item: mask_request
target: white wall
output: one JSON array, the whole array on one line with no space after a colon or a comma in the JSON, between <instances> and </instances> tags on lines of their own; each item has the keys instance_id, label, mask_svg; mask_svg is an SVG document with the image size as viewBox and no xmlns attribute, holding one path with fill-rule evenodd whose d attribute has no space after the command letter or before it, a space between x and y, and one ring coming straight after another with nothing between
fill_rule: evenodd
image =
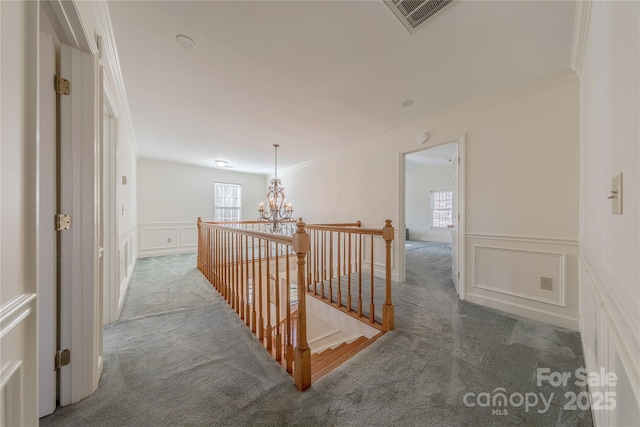
<instances>
[{"instance_id":1,"label":"white wall","mask_svg":"<svg viewBox=\"0 0 640 427\"><path fill-rule=\"evenodd\" d=\"M392 219L395 226L402 226L403 218L399 217L399 179L400 151L415 146L416 135L428 130L431 142L466 133L466 298L471 301L578 330L578 290L577 286L578 224L578 83L574 72L567 71L520 88L479 101L405 129L283 172L281 176L289 198L296 207L296 215L304 217L306 222L329 222L361 219L366 226L382 227L386 218ZM479 267L475 261L476 246L486 248L479 251L499 248L504 252L490 253L491 268L501 270L519 277L518 292L514 292L507 273L494 283L476 283L476 274ZM556 277L553 292L540 299L540 276ZM525 271L514 271L514 266L504 262L512 257L527 259L531 267ZM394 246L396 260L399 245Z\"/></svg>"},{"instance_id":2,"label":"white wall","mask_svg":"<svg viewBox=\"0 0 640 427\"><path fill-rule=\"evenodd\" d=\"M412 168L407 168L406 172L405 193L405 209L406 225L409 229L410 239L417 240L451 243L451 231L448 229L432 228L430 214L430 195L432 191L452 190L453 167L448 165L423 165Z\"/></svg>"},{"instance_id":3,"label":"white wall","mask_svg":"<svg viewBox=\"0 0 640 427\"><path fill-rule=\"evenodd\" d=\"M139 237L138 256L151 256L175 253L193 252L197 250L196 222L199 216L204 221L213 221L214 182L241 184L243 200L242 213L243 220L254 220L258 217L257 209L258 203L265 198L267 187L267 180L265 175L240 173L214 168L209 169L149 159L138 159L138 229Z\"/></svg>"},{"instance_id":4,"label":"white wall","mask_svg":"<svg viewBox=\"0 0 640 427\"><path fill-rule=\"evenodd\" d=\"M0 156L0 287L0 400L2 404L0 415L0 425L38 425L37 353L37 284L36 251L38 228L36 204L38 176L37 172L38 138L38 47L39 11L37 2L0 2L0 36L2 57L0 75L0 129L1 133Z\"/></svg>"},{"instance_id":5,"label":"white wall","mask_svg":"<svg viewBox=\"0 0 640 427\"><path fill-rule=\"evenodd\" d=\"M583 29L587 36L580 76L580 145L581 163L580 244L581 328L588 370L596 371L600 369L618 374L619 382L613 387L593 388L598 392L616 392L617 407L612 411L592 411L597 425L636 425L640 417L640 176L640 106L640 2L593 2L590 6L590 19L587 11ZM623 172L623 215L614 215L611 211L611 201L606 198L610 195L612 177Z\"/></svg>"}]
</instances>

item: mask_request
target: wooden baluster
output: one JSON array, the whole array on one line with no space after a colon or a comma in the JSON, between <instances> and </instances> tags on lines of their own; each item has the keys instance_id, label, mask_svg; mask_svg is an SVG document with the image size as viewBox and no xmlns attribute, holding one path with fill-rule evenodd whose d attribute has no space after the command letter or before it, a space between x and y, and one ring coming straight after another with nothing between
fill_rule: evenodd
<instances>
[{"instance_id":1,"label":"wooden baluster","mask_svg":"<svg viewBox=\"0 0 640 427\"><path fill-rule=\"evenodd\" d=\"M394 229L391 224L391 220L387 219L383 231L383 237L385 241L386 253L385 276L385 285L386 293L382 316L383 330L386 331L394 330L394 307L392 303L391 276L391 251L392 241L394 237Z\"/></svg>"},{"instance_id":2,"label":"wooden baluster","mask_svg":"<svg viewBox=\"0 0 640 427\"><path fill-rule=\"evenodd\" d=\"M362 234L359 234L358 257L358 274L359 278L358 283L358 316L362 318L362 259L363 256L362 251Z\"/></svg>"},{"instance_id":3,"label":"wooden baluster","mask_svg":"<svg viewBox=\"0 0 640 427\"><path fill-rule=\"evenodd\" d=\"M203 251L202 230L201 225L202 221L200 216L197 220L198 242L197 267L199 271L203 272L203 267L202 262L201 260L204 255Z\"/></svg>"},{"instance_id":4,"label":"wooden baluster","mask_svg":"<svg viewBox=\"0 0 640 427\"><path fill-rule=\"evenodd\" d=\"M243 240L243 236L240 234L238 234L238 240L240 243L238 249L238 262L239 266L238 295L239 302L238 306L239 312L239 316L241 320L245 320L244 313L244 303L245 305L244 297L245 281L243 263L243 255L242 257L243 250L243 246L242 244Z\"/></svg>"},{"instance_id":5,"label":"wooden baluster","mask_svg":"<svg viewBox=\"0 0 640 427\"><path fill-rule=\"evenodd\" d=\"M351 235L347 232L346 234L345 232L342 240L343 244L343 252L342 250L343 256L343 260L342 267L343 265L342 275L345 275L347 270L346 264L347 264L346 258L347 252L347 242L346 237Z\"/></svg>"},{"instance_id":6,"label":"wooden baluster","mask_svg":"<svg viewBox=\"0 0 640 427\"><path fill-rule=\"evenodd\" d=\"M222 260L221 269L222 281L221 285L222 291L221 293L224 299L228 302L228 298L227 285L228 280L227 275L228 271L227 264L228 252L228 248L227 235L226 230L221 230L222 252Z\"/></svg>"},{"instance_id":7,"label":"wooden baluster","mask_svg":"<svg viewBox=\"0 0 640 427\"><path fill-rule=\"evenodd\" d=\"M216 252L217 250L216 257L216 281L217 279L216 287L218 292L223 296L222 285L222 268L223 264L222 259L222 249L223 247L221 234L220 230L216 230Z\"/></svg>"},{"instance_id":8,"label":"wooden baluster","mask_svg":"<svg viewBox=\"0 0 640 427\"><path fill-rule=\"evenodd\" d=\"M317 288L319 274L318 270L319 248L318 234L318 230L314 230L314 249L315 247L314 254L314 295L318 295Z\"/></svg>"},{"instance_id":9,"label":"wooden baluster","mask_svg":"<svg viewBox=\"0 0 640 427\"><path fill-rule=\"evenodd\" d=\"M333 289L332 285L333 273L333 233L329 231L329 303L333 303Z\"/></svg>"},{"instance_id":10,"label":"wooden baluster","mask_svg":"<svg viewBox=\"0 0 640 427\"><path fill-rule=\"evenodd\" d=\"M282 356L282 339L281 335L280 314L280 286L279 265L280 255L279 248L279 244L277 243L275 244L276 252L275 275L275 308L276 312L275 327L275 357L277 361L280 361Z\"/></svg>"},{"instance_id":11,"label":"wooden baluster","mask_svg":"<svg viewBox=\"0 0 640 427\"><path fill-rule=\"evenodd\" d=\"M259 284L257 288L259 292L258 302L259 306L258 336L259 340L262 342L264 338L264 329L263 306L263 301L264 295L263 282L262 265L263 261L262 248L262 239L259 239L258 242L259 259L258 270L259 270L258 277Z\"/></svg>"},{"instance_id":12,"label":"wooden baluster","mask_svg":"<svg viewBox=\"0 0 640 427\"><path fill-rule=\"evenodd\" d=\"M286 264L286 302L286 346L285 351L286 369L288 373L292 373L293 359L292 330L291 305L290 294L291 290L290 269L290 260L291 248L287 245Z\"/></svg>"},{"instance_id":13,"label":"wooden baluster","mask_svg":"<svg viewBox=\"0 0 640 427\"><path fill-rule=\"evenodd\" d=\"M321 240L321 272L322 276L321 285L321 293L322 299L325 299L325 292L326 270L326 233L323 229L321 232L322 239Z\"/></svg>"},{"instance_id":14,"label":"wooden baluster","mask_svg":"<svg viewBox=\"0 0 640 427\"><path fill-rule=\"evenodd\" d=\"M306 390L311 384L311 375L310 350L307 343L306 326L306 292L303 291L306 290L304 268L305 270L305 258L310 246L309 236L305 229L305 223L300 219L297 224L297 230L293 237L293 247L297 257L297 278L298 312L297 337L294 355L294 381L298 389L302 391Z\"/></svg>"},{"instance_id":15,"label":"wooden baluster","mask_svg":"<svg viewBox=\"0 0 640 427\"><path fill-rule=\"evenodd\" d=\"M234 286L235 298L234 300L236 313L242 318L241 314L240 293L242 288L241 283L241 252L240 235L234 231L235 237L236 235L235 242L235 275Z\"/></svg>"},{"instance_id":16,"label":"wooden baluster","mask_svg":"<svg viewBox=\"0 0 640 427\"><path fill-rule=\"evenodd\" d=\"M266 296L267 324L265 334L266 332L266 346L267 350L272 350L272 336L271 313L271 285L270 266L270 262L271 242L266 242L266 277L267 281L266 286Z\"/></svg>"},{"instance_id":17,"label":"wooden baluster","mask_svg":"<svg viewBox=\"0 0 640 427\"><path fill-rule=\"evenodd\" d=\"M252 292L251 293L252 297L251 300L252 310L251 323L252 327L251 328L255 336L256 332L256 323L257 319L256 306L256 300L257 296L256 292L257 285L256 281L255 258L255 239L256 238L252 237L252 244L251 248L252 260L252 271L251 288Z\"/></svg>"},{"instance_id":18,"label":"wooden baluster","mask_svg":"<svg viewBox=\"0 0 640 427\"><path fill-rule=\"evenodd\" d=\"M349 237L348 246L348 268L347 272L348 276L348 282L347 305L347 311L350 312L352 311L351 283L352 265L352 244L351 246L352 238L352 233L348 233L348 239Z\"/></svg>"},{"instance_id":19,"label":"wooden baluster","mask_svg":"<svg viewBox=\"0 0 640 427\"><path fill-rule=\"evenodd\" d=\"M235 277L236 271L236 247L235 243L236 239L235 234L230 231L229 234L231 242L230 265L230 285L231 289L230 293L231 297L230 303L231 307L235 310L236 306L235 304L236 300Z\"/></svg>"},{"instance_id":20,"label":"wooden baluster","mask_svg":"<svg viewBox=\"0 0 640 427\"><path fill-rule=\"evenodd\" d=\"M336 273L337 279L337 284L338 288L337 293L337 304L339 309L341 306L341 239L341 234L339 231L337 234L337 275Z\"/></svg>"},{"instance_id":21,"label":"wooden baluster","mask_svg":"<svg viewBox=\"0 0 640 427\"><path fill-rule=\"evenodd\" d=\"M245 236L244 242L245 252L244 262L245 268L245 311L245 323L249 328L251 324L250 297L249 271L249 263L248 240L248 236Z\"/></svg>"},{"instance_id":22,"label":"wooden baluster","mask_svg":"<svg viewBox=\"0 0 640 427\"><path fill-rule=\"evenodd\" d=\"M374 295L374 276L375 278L374 271L374 237L375 236L371 235L371 250L370 273L371 284L370 307L370 323L375 323L374 312L375 312Z\"/></svg>"}]
</instances>

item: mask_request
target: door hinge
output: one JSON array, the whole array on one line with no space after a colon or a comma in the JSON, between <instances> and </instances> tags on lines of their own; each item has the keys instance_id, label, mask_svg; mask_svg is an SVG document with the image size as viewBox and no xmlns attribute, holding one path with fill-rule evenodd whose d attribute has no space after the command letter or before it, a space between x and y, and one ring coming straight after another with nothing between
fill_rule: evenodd
<instances>
[{"instance_id":1,"label":"door hinge","mask_svg":"<svg viewBox=\"0 0 640 427\"><path fill-rule=\"evenodd\" d=\"M58 350L55 355L55 370L57 370L61 367L68 365L70 362L70 351L69 349L66 349L62 350Z\"/></svg>"},{"instance_id":2,"label":"door hinge","mask_svg":"<svg viewBox=\"0 0 640 427\"><path fill-rule=\"evenodd\" d=\"M457 278L460 279L460 272L457 273Z\"/></svg>"},{"instance_id":3,"label":"door hinge","mask_svg":"<svg viewBox=\"0 0 640 427\"><path fill-rule=\"evenodd\" d=\"M70 215L66 214L56 214L55 217L55 227L56 231L58 231L69 230L70 228L71 223L71 219Z\"/></svg>"},{"instance_id":4,"label":"door hinge","mask_svg":"<svg viewBox=\"0 0 640 427\"><path fill-rule=\"evenodd\" d=\"M54 88L57 94L64 95L70 95L70 84L69 80L62 78L58 76L54 76Z\"/></svg>"}]
</instances>

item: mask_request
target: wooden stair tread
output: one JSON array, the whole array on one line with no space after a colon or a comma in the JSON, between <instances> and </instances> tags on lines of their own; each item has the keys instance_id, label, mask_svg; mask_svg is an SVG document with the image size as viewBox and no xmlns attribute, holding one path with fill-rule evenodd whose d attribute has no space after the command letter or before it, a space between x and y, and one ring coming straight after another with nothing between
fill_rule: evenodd
<instances>
[{"instance_id":1,"label":"wooden stair tread","mask_svg":"<svg viewBox=\"0 0 640 427\"><path fill-rule=\"evenodd\" d=\"M316 364L329 357L336 352L347 346L348 344L343 342L339 345L333 348L330 348L326 349L319 353L312 354L311 357L311 364L312 366Z\"/></svg>"},{"instance_id":2,"label":"wooden stair tread","mask_svg":"<svg viewBox=\"0 0 640 427\"><path fill-rule=\"evenodd\" d=\"M311 364L312 372L312 382L318 379L346 361L375 341L381 334L379 334L369 339L363 336L362 336L350 343L339 349L335 349L326 357L320 361L314 364L313 355Z\"/></svg>"}]
</instances>

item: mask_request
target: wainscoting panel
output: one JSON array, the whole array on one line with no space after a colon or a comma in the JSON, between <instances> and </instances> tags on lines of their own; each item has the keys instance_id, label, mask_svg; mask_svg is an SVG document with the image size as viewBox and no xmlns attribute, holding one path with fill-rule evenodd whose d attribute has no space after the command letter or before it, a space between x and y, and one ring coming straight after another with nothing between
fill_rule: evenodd
<instances>
[{"instance_id":1,"label":"wainscoting panel","mask_svg":"<svg viewBox=\"0 0 640 427\"><path fill-rule=\"evenodd\" d=\"M29 334L36 332L36 293L25 293L7 302L0 307L0 346L2 350L2 364L0 372L0 425L5 426L31 425L37 423L36 414L35 398L37 394L35 377L37 364L35 343L24 338ZM33 390L28 386L33 384Z\"/></svg>"},{"instance_id":2,"label":"wainscoting panel","mask_svg":"<svg viewBox=\"0 0 640 427\"><path fill-rule=\"evenodd\" d=\"M120 236L119 241L119 263L118 267L119 271L120 285L118 307L118 313L120 313L122 309L137 257L136 256L136 233L137 227L133 227Z\"/></svg>"},{"instance_id":3,"label":"wainscoting panel","mask_svg":"<svg viewBox=\"0 0 640 427\"><path fill-rule=\"evenodd\" d=\"M564 305L564 290L565 286L564 269L564 255L560 254L528 251L508 248L483 246L475 245L474 250L474 287L557 305ZM550 278L551 290L541 289L541 277Z\"/></svg>"},{"instance_id":4,"label":"wainscoting panel","mask_svg":"<svg viewBox=\"0 0 640 427\"><path fill-rule=\"evenodd\" d=\"M592 407L592 412L596 426L637 425L640 415L640 305L602 264L597 258L582 247L580 261L580 281L581 285L580 304L581 331L586 367L591 372L615 373L617 379L615 383L603 384L590 387L590 393L609 393L609 397L615 401L615 408L608 410L598 410Z\"/></svg>"},{"instance_id":5,"label":"wainscoting panel","mask_svg":"<svg viewBox=\"0 0 640 427\"><path fill-rule=\"evenodd\" d=\"M508 236L466 233L466 299L471 302L574 330L579 330L578 307L578 241L527 236ZM550 279L552 290L542 289L542 278Z\"/></svg>"},{"instance_id":6,"label":"wainscoting panel","mask_svg":"<svg viewBox=\"0 0 640 427\"><path fill-rule=\"evenodd\" d=\"M193 252L197 252L197 226L195 221L190 222L162 223L141 223L138 225L139 249L137 253L137 257L146 257L167 255Z\"/></svg>"}]
</instances>

